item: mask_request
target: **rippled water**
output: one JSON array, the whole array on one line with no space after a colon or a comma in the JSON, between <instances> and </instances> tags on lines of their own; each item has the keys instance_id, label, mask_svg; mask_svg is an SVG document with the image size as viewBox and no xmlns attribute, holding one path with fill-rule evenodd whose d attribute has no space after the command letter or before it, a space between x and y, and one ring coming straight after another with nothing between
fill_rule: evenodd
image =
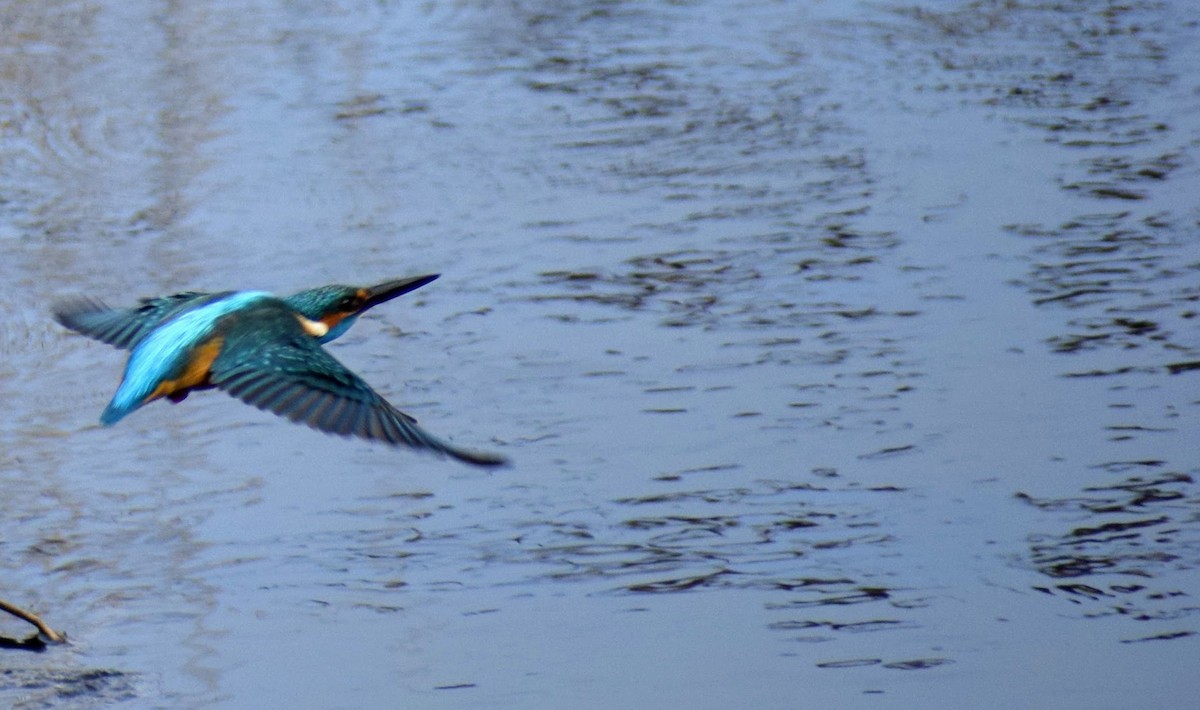
<instances>
[{"instance_id":1,"label":"rippled water","mask_svg":"<svg viewBox=\"0 0 1200 710\"><path fill-rule=\"evenodd\" d=\"M1195 483L1200 364L1197 170L1200 28L1188 3L540 1L281 3L0 3L0 307L0 391L10 414L0 426L2 597L40 612L72 642L40 653L4 650L0 700L16 707L1162 707L1186 707L1200 690L1196 674L1200 502ZM116 302L189 288L294 290L323 283L365 283L435 270L440 281L372 312L330 350L437 435L511 456L516 466L495 473L309 432L212 392L144 409L110 430L95 423L119 379L123 354L62 331L47 316L51 300L79 292ZM0 635L21 639L30 631L4 618Z\"/></svg>"}]
</instances>

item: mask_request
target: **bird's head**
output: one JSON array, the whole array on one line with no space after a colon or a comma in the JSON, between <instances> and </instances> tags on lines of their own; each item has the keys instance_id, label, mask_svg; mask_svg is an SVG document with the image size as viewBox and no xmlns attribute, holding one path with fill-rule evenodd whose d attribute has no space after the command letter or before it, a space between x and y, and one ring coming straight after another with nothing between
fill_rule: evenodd
<instances>
[{"instance_id":1,"label":"bird's head","mask_svg":"<svg viewBox=\"0 0 1200 710\"><path fill-rule=\"evenodd\" d=\"M423 286L438 278L437 274L387 281L371 287L332 285L303 290L284 299L286 303L298 313L308 319L323 324L328 330L322 335L316 335L321 343L328 343L346 332L358 316L376 305L385 302Z\"/></svg>"}]
</instances>

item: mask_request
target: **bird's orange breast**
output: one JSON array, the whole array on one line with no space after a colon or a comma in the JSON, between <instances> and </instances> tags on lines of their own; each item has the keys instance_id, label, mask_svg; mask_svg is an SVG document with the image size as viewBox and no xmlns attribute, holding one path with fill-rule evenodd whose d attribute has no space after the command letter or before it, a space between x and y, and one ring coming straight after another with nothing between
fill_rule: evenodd
<instances>
[{"instance_id":1,"label":"bird's orange breast","mask_svg":"<svg viewBox=\"0 0 1200 710\"><path fill-rule=\"evenodd\" d=\"M147 399L149 401L193 388L207 383L212 364L220 353L224 340L221 336L217 336L210 339L194 349L183 371L177 378L162 380Z\"/></svg>"}]
</instances>

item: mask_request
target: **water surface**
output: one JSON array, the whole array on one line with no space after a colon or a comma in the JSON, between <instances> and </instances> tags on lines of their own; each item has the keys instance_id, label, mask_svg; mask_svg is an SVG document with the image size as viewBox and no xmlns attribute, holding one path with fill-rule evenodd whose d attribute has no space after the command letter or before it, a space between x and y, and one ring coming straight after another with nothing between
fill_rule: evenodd
<instances>
[{"instance_id":1,"label":"water surface","mask_svg":"<svg viewBox=\"0 0 1200 710\"><path fill-rule=\"evenodd\" d=\"M1200 364L1196 182L1198 27L1187 3L872 3L664 1L360 2L283 3L15 2L0 4L0 215L1 395L10 407L0 431L3 597L41 612L72 641L39 654L5 650L0 698L15 707L1036 707L1184 707L1196 696L1197 434ZM60 330L47 315L52 300L81 292L117 303L181 289L262 288L284 292L324 283L366 283L430 271L438 282L372 312L330 350L437 435L512 457L514 468L486 473L418 454L317 435L212 392L144 409L111 429L95 423L120 378L123 354Z\"/></svg>"}]
</instances>

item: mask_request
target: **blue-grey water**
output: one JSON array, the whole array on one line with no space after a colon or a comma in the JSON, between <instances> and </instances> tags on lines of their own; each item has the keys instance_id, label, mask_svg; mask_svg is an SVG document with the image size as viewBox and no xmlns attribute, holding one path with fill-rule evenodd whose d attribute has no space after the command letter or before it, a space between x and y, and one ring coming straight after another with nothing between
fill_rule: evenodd
<instances>
[{"instance_id":1,"label":"blue-grey water","mask_svg":"<svg viewBox=\"0 0 1200 710\"><path fill-rule=\"evenodd\" d=\"M0 597L40 612L71 641L39 653L0 649L0 704L20 708L931 708L1186 708L1200 695L1200 491L1200 160L1200 20L1190 2L697 0L315 0L222 2L0 1L0 431ZM444 274L435 284L374 310L329 350L440 437L510 456L515 466L492 472L299 428L214 392L149 406L109 429L96 422L119 380L125 354L54 325L49 304L79 293L117 304L183 289L261 288L286 293L324 283L365 284L430 271ZM0 635L21 639L32 630L5 617Z\"/></svg>"}]
</instances>

